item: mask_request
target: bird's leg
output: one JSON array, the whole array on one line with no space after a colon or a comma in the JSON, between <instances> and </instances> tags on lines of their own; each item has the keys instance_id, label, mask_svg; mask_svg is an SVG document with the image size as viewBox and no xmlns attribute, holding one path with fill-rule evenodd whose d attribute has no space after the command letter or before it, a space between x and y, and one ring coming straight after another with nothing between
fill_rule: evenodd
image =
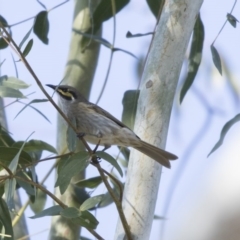
<instances>
[{"instance_id":1,"label":"bird's leg","mask_svg":"<svg viewBox=\"0 0 240 240\"><path fill-rule=\"evenodd\" d=\"M104 145L104 148L102 150L103 152L110 148L112 146L110 145Z\"/></svg>"},{"instance_id":2,"label":"bird's leg","mask_svg":"<svg viewBox=\"0 0 240 240\"><path fill-rule=\"evenodd\" d=\"M99 140L93 151L94 154L97 150L100 144L101 140L100 138Z\"/></svg>"}]
</instances>

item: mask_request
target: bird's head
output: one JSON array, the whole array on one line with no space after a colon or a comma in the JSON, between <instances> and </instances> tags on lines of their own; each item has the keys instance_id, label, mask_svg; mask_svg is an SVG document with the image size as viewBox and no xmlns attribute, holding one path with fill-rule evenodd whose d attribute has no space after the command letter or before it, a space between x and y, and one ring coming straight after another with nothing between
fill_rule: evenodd
<instances>
[{"instance_id":1,"label":"bird's head","mask_svg":"<svg viewBox=\"0 0 240 240\"><path fill-rule=\"evenodd\" d=\"M58 85L54 86L56 85L47 84L46 86L47 86L55 90L58 94L61 100L64 100L68 102L74 102L80 99L78 99L80 94L78 92L76 89L70 86L66 85L62 85L56 86Z\"/></svg>"}]
</instances>

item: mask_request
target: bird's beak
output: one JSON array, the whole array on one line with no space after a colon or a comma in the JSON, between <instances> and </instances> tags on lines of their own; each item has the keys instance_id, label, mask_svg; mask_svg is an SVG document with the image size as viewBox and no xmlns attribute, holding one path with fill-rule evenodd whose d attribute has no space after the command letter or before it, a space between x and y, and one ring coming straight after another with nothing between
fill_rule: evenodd
<instances>
[{"instance_id":1,"label":"bird's beak","mask_svg":"<svg viewBox=\"0 0 240 240\"><path fill-rule=\"evenodd\" d=\"M56 88L57 86L49 84L46 84L46 86L47 86L55 90L56 90Z\"/></svg>"}]
</instances>

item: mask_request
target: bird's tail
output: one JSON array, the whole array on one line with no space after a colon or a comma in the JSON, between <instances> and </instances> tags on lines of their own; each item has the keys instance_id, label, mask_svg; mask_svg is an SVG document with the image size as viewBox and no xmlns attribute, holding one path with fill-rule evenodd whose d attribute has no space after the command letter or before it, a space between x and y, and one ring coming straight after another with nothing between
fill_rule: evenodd
<instances>
[{"instance_id":1,"label":"bird's tail","mask_svg":"<svg viewBox=\"0 0 240 240\"><path fill-rule=\"evenodd\" d=\"M170 160L176 160L178 157L175 155L171 153L161 149L143 141L141 141L141 146L133 147L137 150L141 152L149 157L153 159L162 165L168 168L170 168L171 167L169 159Z\"/></svg>"}]
</instances>

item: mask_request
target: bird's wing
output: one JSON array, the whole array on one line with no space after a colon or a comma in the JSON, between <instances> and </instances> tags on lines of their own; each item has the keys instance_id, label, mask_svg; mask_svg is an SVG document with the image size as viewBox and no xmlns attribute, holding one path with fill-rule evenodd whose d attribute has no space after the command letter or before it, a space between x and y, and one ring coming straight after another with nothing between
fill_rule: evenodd
<instances>
[{"instance_id":1,"label":"bird's wing","mask_svg":"<svg viewBox=\"0 0 240 240\"><path fill-rule=\"evenodd\" d=\"M128 128L130 127L128 127L112 115L108 112L100 107L94 104L90 103L88 107L92 109L94 111L110 119L118 125L122 127L130 129Z\"/></svg>"}]
</instances>

